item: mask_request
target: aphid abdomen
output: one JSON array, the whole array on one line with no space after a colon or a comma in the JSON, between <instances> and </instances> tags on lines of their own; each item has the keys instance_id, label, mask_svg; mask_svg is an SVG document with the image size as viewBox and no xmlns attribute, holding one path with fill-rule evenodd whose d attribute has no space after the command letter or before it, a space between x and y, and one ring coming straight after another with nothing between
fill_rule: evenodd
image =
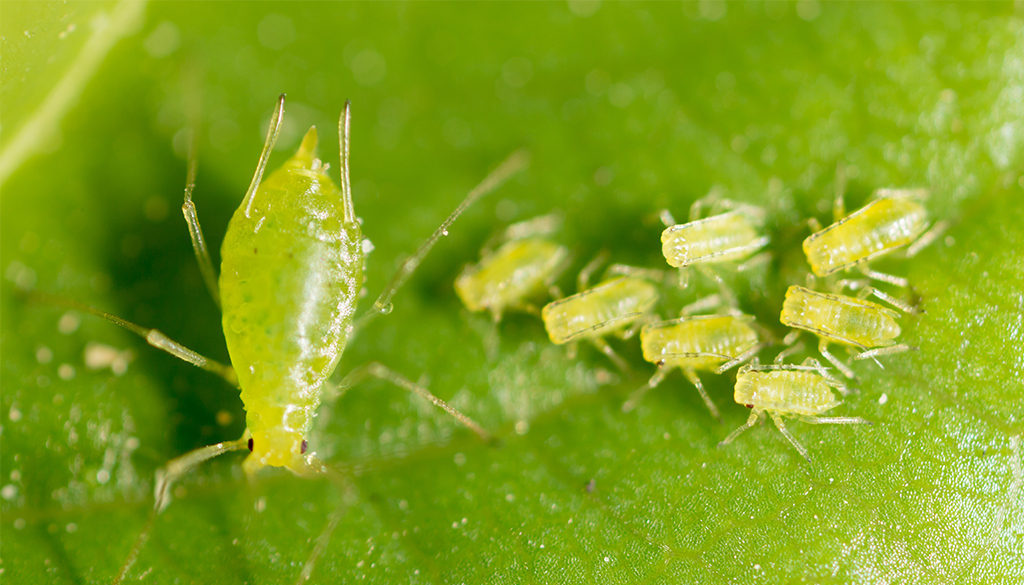
<instances>
[{"instance_id":1,"label":"aphid abdomen","mask_svg":"<svg viewBox=\"0 0 1024 585\"><path fill-rule=\"evenodd\" d=\"M805 239L803 243L804 252L814 273L820 277L849 267L891 250L911 243L927 229L927 212L921 204L908 197L883 197L870 203L861 209Z\"/></svg>"},{"instance_id":2,"label":"aphid abdomen","mask_svg":"<svg viewBox=\"0 0 1024 585\"><path fill-rule=\"evenodd\" d=\"M333 372L349 337L362 277L363 259L361 231L356 221L346 221L342 194L314 155L316 136L311 129L298 153L260 184L250 205L240 206L230 221L222 248L222 267L219 284L223 307L223 326L228 349L242 389L241 397L247 412L247 425L255 446L245 469L252 471L263 465L287 466L301 473L303 444L321 397L321 385Z\"/></svg>"},{"instance_id":3,"label":"aphid abdomen","mask_svg":"<svg viewBox=\"0 0 1024 585\"><path fill-rule=\"evenodd\" d=\"M894 311L876 303L843 295L822 293L794 285L787 290L780 318L781 323L789 327L806 330L832 341L861 348L884 347L894 344L901 330Z\"/></svg>"},{"instance_id":4,"label":"aphid abdomen","mask_svg":"<svg viewBox=\"0 0 1024 585\"><path fill-rule=\"evenodd\" d=\"M658 299L658 291L654 285L640 278L622 277L598 285L590 289L548 304L542 309L542 318L551 341L556 344L563 344L578 338L595 338L622 328L638 319L652 308Z\"/></svg>"},{"instance_id":5,"label":"aphid abdomen","mask_svg":"<svg viewBox=\"0 0 1024 585\"><path fill-rule=\"evenodd\" d=\"M466 306L473 311L492 309L499 313L507 307L520 304L527 299L537 296L543 292L548 282L568 257L568 249L541 237L507 242L477 266L467 269L456 280L455 286L457 294Z\"/></svg>"},{"instance_id":6,"label":"aphid abdomen","mask_svg":"<svg viewBox=\"0 0 1024 585\"><path fill-rule=\"evenodd\" d=\"M646 326L641 333L641 344L645 360L686 369L710 370L725 362L742 354L757 344L757 333L742 319L731 316L697 316L667 321Z\"/></svg>"},{"instance_id":7,"label":"aphid abdomen","mask_svg":"<svg viewBox=\"0 0 1024 585\"><path fill-rule=\"evenodd\" d=\"M674 267L683 267L697 263L707 264L729 262L745 258L753 251L760 237L752 222L745 214L735 211L669 227L662 232L661 238L664 256L668 264Z\"/></svg>"},{"instance_id":8,"label":"aphid abdomen","mask_svg":"<svg viewBox=\"0 0 1024 585\"><path fill-rule=\"evenodd\" d=\"M734 389L734 398L737 403L747 405L759 409L791 414L811 416L820 414L835 407L839 404L824 377L812 371L788 369L784 366L755 369L745 365L739 372Z\"/></svg>"}]
</instances>

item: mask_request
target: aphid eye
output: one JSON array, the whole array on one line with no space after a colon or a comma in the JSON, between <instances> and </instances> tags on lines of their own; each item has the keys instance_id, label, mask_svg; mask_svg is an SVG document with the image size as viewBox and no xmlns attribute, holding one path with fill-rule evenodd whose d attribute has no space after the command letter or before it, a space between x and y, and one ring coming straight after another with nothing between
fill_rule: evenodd
<instances>
[{"instance_id":1,"label":"aphid eye","mask_svg":"<svg viewBox=\"0 0 1024 585\"><path fill-rule=\"evenodd\" d=\"M252 452L254 448L254 442L253 438L249 438L247 444L248 449L251 453Z\"/></svg>"},{"instance_id":2,"label":"aphid eye","mask_svg":"<svg viewBox=\"0 0 1024 585\"><path fill-rule=\"evenodd\" d=\"M751 404L745 404L744 406L748 408L748 409L752 409L753 407L753 405Z\"/></svg>"},{"instance_id":3,"label":"aphid eye","mask_svg":"<svg viewBox=\"0 0 1024 585\"><path fill-rule=\"evenodd\" d=\"M663 367L665 364L666 363L664 359L660 359L662 360L658 360L656 364L659 367Z\"/></svg>"},{"instance_id":4,"label":"aphid eye","mask_svg":"<svg viewBox=\"0 0 1024 585\"><path fill-rule=\"evenodd\" d=\"M305 454L307 450L308 446L307 440L303 440L301 444L300 451L301 454Z\"/></svg>"}]
</instances>

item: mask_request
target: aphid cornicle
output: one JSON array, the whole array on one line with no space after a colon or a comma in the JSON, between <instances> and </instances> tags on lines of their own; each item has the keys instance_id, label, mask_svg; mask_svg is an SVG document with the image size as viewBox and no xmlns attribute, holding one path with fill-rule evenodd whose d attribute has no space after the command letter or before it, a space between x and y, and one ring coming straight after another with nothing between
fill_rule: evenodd
<instances>
[{"instance_id":1,"label":"aphid cornicle","mask_svg":"<svg viewBox=\"0 0 1024 585\"><path fill-rule=\"evenodd\" d=\"M689 222L678 225L666 209L660 214L666 229L661 233L662 251L668 265L684 270L692 266L717 282L724 298L734 305L735 299L720 277L708 268L709 265L742 261L769 243L769 239L759 233L763 212L755 207L709 196L697 201L691 206ZM701 213L707 199L712 199L714 207L730 209L726 212L701 218ZM685 272L680 272L681 281L685 282Z\"/></svg>"},{"instance_id":2,"label":"aphid cornicle","mask_svg":"<svg viewBox=\"0 0 1024 585\"><path fill-rule=\"evenodd\" d=\"M609 334L618 334L627 338L634 332L629 328L648 315L659 298L657 287L645 279L631 276L623 276L609 280L570 296L549 303L542 308L541 316L550 339L555 344L574 344L581 340L588 340L604 353L621 369L625 370L629 367L614 351L603 337Z\"/></svg>"},{"instance_id":3,"label":"aphid cornicle","mask_svg":"<svg viewBox=\"0 0 1024 585\"><path fill-rule=\"evenodd\" d=\"M637 389L623 405L623 411L630 411L646 392L659 385L673 368L679 368L685 376L697 389L709 410L715 418L719 418L718 409L707 393L698 375L697 371L711 371L721 373L751 358L759 348L758 335L753 326L753 317L745 315L701 315L684 317L645 325L641 330L640 337L644 360L658 365L658 369L647 384Z\"/></svg>"},{"instance_id":4,"label":"aphid cornicle","mask_svg":"<svg viewBox=\"0 0 1024 585\"><path fill-rule=\"evenodd\" d=\"M546 292L567 265L570 253L567 248L544 237L556 228L558 221L554 216L543 216L509 226L504 232L497 250L491 250L489 246L485 247L477 264L466 266L455 281L455 291L470 311L489 310L495 322L499 321L504 312L510 309L536 313L540 310L531 302Z\"/></svg>"},{"instance_id":5,"label":"aphid cornicle","mask_svg":"<svg viewBox=\"0 0 1024 585\"><path fill-rule=\"evenodd\" d=\"M870 270L865 265L871 260L905 246L909 246L906 252L907 257L914 255L937 237L945 227L945 222L936 223L930 231L926 210L920 202L929 194L925 189L880 189L875 192L871 201L857 211L844 216L841 190L837 193L834 223L822 229L817 229L803 241L803 250L814 274L821 277L857 267L867 276L899 286L907 286L906 279Z\"/></svg>"},{"instance_id":6,"label":"aphid cornicle","mask_svg":"<svg viewBox=\"0 0 1024 585\"><path fill-rule=\"evenodd\" d=\"M154 515L169 503L169 488L176 480L206 460L231 451L250 449L243 466L250 477L264 467L283 467L301 476L329 471L308 448L307 437L327 380L331 376L356 326L355 311L363 281L364 241L353 207L348 169L350 108L347 102L338 125L341 148L341 188L330 179L326 166L315 155L317 136L315 128L309 129L296 153L263 181L263 173L283 119L284 95L280 96L252 182L230 222L223 242L221 276L217 281L192 200L195 166L191 159L183 209L203 277L223 312L223 328L233 367L206 358L152 329L147 329L90 307L81 307L143 336L148 343L181 359L218 374L239 387L246 412L246 432L240 439L203 447L171 460L156 475ZM391 299L434 244L467 206L525 166L525 154L517 151L482 181L398 270L365 317L389 311ZM481 426L423 388L376 362L352 370L341 384L346 388L369 376L379 377L428 400L483 437L489 436ZM114 583L119 583L133 564L151 523L143 530ZM311 570L314 554L303 569L304 576Z\"/></svg>"},{"instance_id":7,"label":"aphid cornicle","mask_svg":"<svg viewBox=\"0 0 1024 585\"><path fill-rule=\"evenodd\" d=\"M782 419L787 416L796 417L805 422L816 424L871 424L860 417L823 417L819 415L832 409L841 404L832 391L833 388L845 390L844 384L828 375L827 370L810 358L801 365L747 365L740 367L734 389L734 401L753 409L746 423L735 430L721 442L719 446L729 444L743 432L752 427L766 415L770 417L780 432L806 460L810 460L807 450L789 433Z\"/></svg>"},{"instance_id":8,"label":"aphid cornicle","mask_svg":"<svg viewBox=\"0 0 1024 585\"><path fill-rule=\"evenodd\" d=\"M843 295L818 292L794 284L787 289L779 321L786 326L811 332L819 337L819 352L848 378L853 378L852 369L827 350L830 343L837 343L862 350L855 359L874 358L879 355L898 353L910 349L907 345L895 343L901 331L896 311L870 301Z\"/></svg>"}]
</instances>

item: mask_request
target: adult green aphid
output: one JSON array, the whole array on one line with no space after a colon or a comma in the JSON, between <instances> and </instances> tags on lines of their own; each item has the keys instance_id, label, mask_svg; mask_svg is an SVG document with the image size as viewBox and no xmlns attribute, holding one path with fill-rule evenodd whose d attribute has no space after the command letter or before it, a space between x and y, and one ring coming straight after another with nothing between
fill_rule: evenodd
<instances>
[{"instance_id":1,"label":"adult green aphid","mask_svg":"<svg viewBox=\"0 0 1024 585\"><path fill-rule=\"evenodd\" d=\"M625 339L635 334L637 324L647 317L659 298L657 287L643 278L632 276L620 276L605 281L591 288L586 288L590 275L601 261L600 257L585 267L578 277L578 287L581 292L549 303L542 308L541 316L550 339L555 344L570 344L570 352L574 354L577 343L581 340L589 340L621 369L628 370L628 366L603 337L610 334L616 334Z\"/></svg>"},{"instance_id":2,"label":"adult green aphid","mask_svg":"<svg viewBox=\"0 0 1024 585\"><path fill-rule=\"evenodd\" d=\"M567 248L545 237L556 230L559 222L555 216L543 216L509 226L499 239L500 246L494 251L490 245L484 246L480 261L474 265L467 265L455 281L455 291L470 311L489 311L496 323L506 310L518 310L536 314L541 310L532 302L549 290L568 263L569 253Z\"/></svg>"},{"instance_id":3,"label":"adult green aphid","mask_svg":"<svg viewBox=\"0 0 1024 585\"><path fill-rule=\"evenodd\" d=\"M735 306L735 300L732 293L717 274L710 269L710 265L739 262L746 259L769 242L768 238L760 234L760 227L763 222L763 211L754 206L717 199L713 194L696 201L691 207L689 222L678 225L668 210L661 211L661 219L667 228L661 233L662 251L667 263L671 266L681 269L680 274L681 283L686 284L686 268L692 266L719 285L723 298ZM729 210L722 213L701 217L706 200L712 200L712 211ZM741 264L741 270L747 267Z\"/></svg>"},{"instance_id":4,"label":"adult green aphid","mask_svg":"<svg viewBox=\"0 0 1024 585\"><path fill-rule=\"evenodd\" d=\"M806 460L810 461L807 450L789 433L782 417L797 417L805 422L816 424L871 424L860 417L824 417L819 415L841 404L832 391L833 387L846 393L845 385L830 376L826 369L810 358L801 365L745 365L739 369L734 390L734 401L753 409L747 421L718 444L723 446L732 442L743 432L752 427L766 416L770 417L780 432Z\"/></svg>"},{"instance_id":5,"label":"adult green aphid","mask_svg":"<svg viewBox=\"0 0 1024 585\"><path fill-rule=\"evenodd\" d=\"M760 348L757 332L753 326L754 318L746 315L712 315L690 316L644 325L640 334L643 356L646 361L656 364L658 368L647 384L636 390L623 405L623 412L632 410L645 393L659 385L674 368L679 368L687 379L695 386L710 412L716 419L720 418L719 411L705 389L697 372L706 371L721 373L751 358Z\"/></svg>"},{"instance_id":6,"label":"adult green aphid","mask_svg":"<svg viewBox=\"0 0 1024 585\"><path fill-rule=\"evenodd\" d=\"M233 366L223 365L202 356L159 333L94 309L90 310L144 337L151 345L202 368L218 374L239 387L246 412L246 432L240 439L207 446L175 458L156 474L154 515L168 504L171 484L201 463L223 453L249 448L250 453L242 466L250 476L265 467L284 467L301 476L328 472L308 447L306 439L326 384L356 327L355 312L363 282L364 240L352 202L348 163L350 107L347 102L338 125L341 150L341 188L328 176L326 166L315 155L317 136L315 128L310 128L297 152L263 181L263 174L282 122L285 96L281 96L274 112L260 158L248 190L230 222L223 242L221 276L216 278L191 197L195 168L191 157L183 211L192 236L195 253L209 289L222 308L224 333ZM391 299L428 252L465 208L525 166L526 156L520 152L512 155L480 183L398 270L365 317L390 311ZM367 376L379 377L430 401L482 437L489 436L481 426L428 391L379 364L372 363L352 371L341 383L346 389ZM152 524L152 515L115 581L119 584L134 562ZM312 556L302 574L307 577L312 565Z\"/></svg>"},{"instance_id":7,"label":"adult green aphid","mask_svg":"<svg viewBox=\"0 0 1024 585\"><path fill-rule=\"evenodd\" d=\"M897 344L896 339L901 332L896 311L867 300L843 295L818 292L794 284L787 289L779 322L789 327L809 331L819 337L819 352L848 378L853 378L852 369L827 350L830 343L837 343L862 350L855 358L859 360L906 351L911 348L904 344ZM794 339L787 335L789 343ZM869 292L875 289L864 289Z\"/></svg>"},{"instance_id":8,"label":"adult green aphid","mask_svg":"<svg viewBox=\"0 0 1024 585\"><path fill-rule=\"evenodd\" d=\"M925 189L878 189L873 195L871 201L857 211L846 216L842 195L842 176L840 182L834 206L834 223L822 229L813 218L811 224L814 232L803 241L803 249L813 272L818 276L827 276L837 272L857 268L867 277L903 287L907 286L907 279L871 270L867 265L871 260L907 245L906 256L911 257L937 238L946 227L945 222L938 222L929 229L926 208L920 203L929 195Z\"/></svg>"}]
</instances>

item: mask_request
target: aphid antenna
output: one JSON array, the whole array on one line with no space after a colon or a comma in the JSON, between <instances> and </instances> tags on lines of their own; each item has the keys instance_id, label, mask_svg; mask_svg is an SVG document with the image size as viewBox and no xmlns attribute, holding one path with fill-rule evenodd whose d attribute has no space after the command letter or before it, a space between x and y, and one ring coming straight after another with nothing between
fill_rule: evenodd
<instances>
[{"instance_id":1,"label":"aphid antenna","mask_svg":"<svg viewBox=\"0 0 1024 585\"><path fill-rule=\"evenodd\" d=\"M723 304L723 299L720 293L708 295L682 307L679 314L684 317L697 313L719 307Z\"/></svg>"},{"instance_id":2,"label":"aphid antenna","mask_svg":"<svg viewBox=\"0 0 1024 585\"><path fill-rule=\"evenodd\" d=\"M737 437L747 430L751 428L761 420L765 412L758 409L754 409L749 416L745 423L731 432L727 437L718 443L719 448L723 447L734 441Z\"/></svg>"},{"instance_id":3,"label":"aphid antenna","mask_svg":"<svg viewBox=\"0 0 1024 585\"><path fill-rule=\"evenodd\" d=\"M666 227L672 227L673 225L677 225L675 220L671 212L667 208L660 210L658 215L660 220L664 225Z\"/></svg>"},{"instance_id":4,"label":"aphid antenna","mask_svg":"<svg viewBox=\"0 0 1024 585\"><path fill-rule=\"evenodd\" d=\"M603 275L603 279L607 279L612 276L628 276L645 279L654 282L663 282L670 273L668 271L659 269L634 266L621 263L617 263L609 265Z\"/></svg>"},{"instance_id":5,"label":"aphid antenna","mask_svg":"<svg viewBox=\"0 0 1024 585\"><path fill-rule=\"evenodd\" d=\"M603 249L581 269L577 279L577 292L581 292L587 288L593 275L608 259L610 255L607 249Z\"/></svg>"},{"instance_id":6,"label":"aphid antenna","mask_svg":"<svg viewBox=\"0 0 1024 585\"><path fill-rule=\"evenodd\" d=\"M250 217L251 209L256 191L261 181L272 150L279 134L283 117L286 94L282 93L279 97L278 102L271 119L262 151L252 180L243 199L242 205L244 205L246 218Z\"/></svg>"},{"instance_id":7,"label":"aphid antenna","mask_svg":"<svg viewBox=\"0 0 1024 585\"><path fill-rule=\"evenodd\" d=\"M311 579L316 562L326 549L348 506L347 501L353 499L355 495L356 487L353 482L349 480L347 475L335 467L324 465L323 473L338 489L342 494L341 500L331 513L324 527L316 538L315 543L296 580L294 585L300 585L307 582Z\"/></svg>"},{"instance_id":8,"label":"aphid antenna","mask_svg":"<svg viewBox=\"0 0 1024 585\"><path fill-rule=\"evenodd\" d=\"M908 288L908 280L905 278L876 271L869 268L865 265L861 265L858 269L863 274L869 278L890 284L902 288Z\"/></svg>"},{"instance_id":9,"label":"aphid antenna","mask_svg":"<svg viewBox=\"0 0 1024 585\"><path fill-rule=\"evenodd\" d=\"M621 407L622 412L628 412L632 411L643 397L651 390L656 387L661 383L671 370L671 368L663 366L659 366L651 377L647 383L633 391Z\"/></svg>"},{"instance_id":10,"label":"aphid antenna","mask_svg":"<svg viewBox=\"0 0 1024 585\"><path fill-rule=\"evenodd\" d=\"M749 349L741 354L731 359L714 370L715 374L722 374L732 368L749 360L765 347L766 343L757 343Z\"/></svg>"},{"instance_id":11,"label":"aphid antenna","mask_svg":"<svg viewBox=\"0 0 1024 585\"><path fill-rule=\"evenodd\" d=\"M205 285L216 305L220 307L219 289L217 283L217 276L211 258L198 218L196 207L192 199L197 173L197 138L199 123L197 110L199 106L190 103L188 107L189 113L188 148L187 161L186 182L183 199L182 212L188 227L195 256Z\"/></svg>"},{"instance_id":12,"label":"aphid antenna","mask_svg":"<svg viewBox=\"0 0 1024 585\"><path fill-rule=\"evenodd\" d=\"M942 235L950 226L951 222L947 220L943 220L933 224L929 229L907 248L905 255L908 259L915 256L923 249L932 243Z\"/></svg>"},{"instance_id":13,"label":"aphid antenna","mask_svg":"<svg viewBox=\"0 0 1024 585\"><path fill-rule=\"evenodd\" d=\"M352 198L350 174L350 137L351 115L351 100L346 100L343 110L339 118L339 122L340 170L345 220L346 224L357 221Z\"/></svg>"},{"instance_id":14,"label":"aphid antenna","mask_svg":"<svg viewBox=\"0 0 1024 585\"><path fill-rule=\"evenodd\" d=\"M454 210L419 247L412 255L405 259L374 303L372 310L363 315L357 322L357 327L363 325L377 315L389 313L393 308L392 299L395 294L405 283L437 241L448 234L448 230L454 221L470 206L483 196L493 191L515 174L528 166L529 154L524 150L516 150L470 191L460 204Z\"/></svg>"}]
</instances>

